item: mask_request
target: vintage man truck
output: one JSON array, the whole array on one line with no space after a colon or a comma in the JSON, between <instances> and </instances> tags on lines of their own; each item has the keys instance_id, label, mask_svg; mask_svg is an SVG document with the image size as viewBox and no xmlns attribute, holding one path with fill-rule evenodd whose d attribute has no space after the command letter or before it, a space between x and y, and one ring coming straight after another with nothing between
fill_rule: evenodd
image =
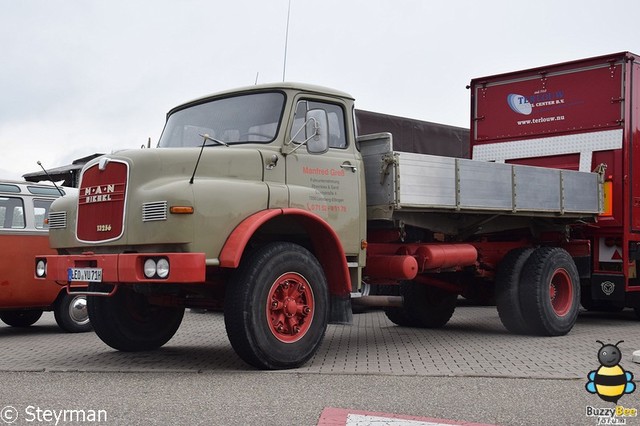
<instances>
[{"instance_id":1,"label":"vintage man truck","mask_svg":"<svg viewBox=\"0 0 640 426\"><path fill-rule=\"evenodd\" d=\"M328 323L348 323L352 320L351 295L363 284L399 285L399 296L369 296L367 303L383 305L390 319L401 326L440 327L446 324L455 309L457 296L470 286L497 280L505 325L513 331L541 335L561 335L570 331L578 315L581 277L589 274L590 240L582 234L585 224L594 225L601 210L601 174L506 164L394 151L391 133L359 136L354 124L354 99L346 93L309 85L284 83L248 87L196 99L171 110L157 148L121 151L92 160L83 168L78 198L56 200L50 211L50 243L59 253L35 258L35 276L72 284L89 282L88 312L96 334L108 345L122 351L150 350L164 345L177 332L186 307L222 308L228 337L236 353L251 366L267 369L295 368L311 358L322 341Z\"/></svg>"}]
</instances>

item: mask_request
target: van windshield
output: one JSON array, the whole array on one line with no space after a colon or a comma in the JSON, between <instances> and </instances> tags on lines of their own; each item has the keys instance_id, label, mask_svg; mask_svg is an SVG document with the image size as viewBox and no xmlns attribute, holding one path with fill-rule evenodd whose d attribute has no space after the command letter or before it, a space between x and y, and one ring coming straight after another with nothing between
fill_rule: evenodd
<instances>
[{"instance_id":1,"label":"van windshield","mask_svg":"<svg viewBox=\"0 0 640 426\"><path fill-rule=\"evenodd\" d=\"M275 139L283 112L285 98L283 93L277 92L264 92L223 98L185 108L172 113L168 119L157 147L197 147L203 144L205 134L211 139L231 144L255 142L268 143Z\"/></svg>"}]
</instances>

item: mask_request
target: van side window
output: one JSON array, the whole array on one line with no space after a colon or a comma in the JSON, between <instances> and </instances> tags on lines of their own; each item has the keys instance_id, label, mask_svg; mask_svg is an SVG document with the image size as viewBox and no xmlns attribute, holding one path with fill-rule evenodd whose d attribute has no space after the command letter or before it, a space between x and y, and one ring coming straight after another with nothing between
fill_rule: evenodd
<instances>
[{"instance_id":1,"label":"van side window","mask_svg":"<svg viewBox=\"0 0 640 426\"><path fill-rule=\"evenodd\" d=\"M20 229L25 228L25 220L23 200L21 198L11 197L0 197L0 223L3 229Z\"/></svg>"},{"instance_id":2,"label":"van side window","mask_svg":"<svg viewBox=\"0 0 640 426\"><path fill-rule=\"evenodd\" d=\"M344 110L338 105L328 103L313 101L302 100L297 103L291 134L294 142L301 143L306 139L305 132L303 128L306 118L306 112L313 109L322 109L327 112L329 129L329 147L343 149L347 147L347 143L344 116Z\"/></svg>"},{"instance_id":3,"label":"van side window","mask_svg":"<svg viewBox=\"0 0 640 426\"><path fill-rule=\"evenodd\" d=\"M34 200L34 213L35 225L36 229L48 229L48 223L45 223L45 219L47 219L50 206L53 200Z\"/></svg>"}]
</instances>

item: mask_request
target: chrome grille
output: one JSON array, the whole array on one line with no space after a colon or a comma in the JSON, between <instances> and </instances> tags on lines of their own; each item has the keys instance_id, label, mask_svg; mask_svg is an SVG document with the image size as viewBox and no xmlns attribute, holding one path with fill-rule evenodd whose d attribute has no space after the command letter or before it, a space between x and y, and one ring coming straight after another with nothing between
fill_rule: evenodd
<instances>
[{"instance_id":1,"label":"chrome grille","mask_svg":"<svg viewBox=\"0 0 640 426\"><path fill-rule=\"evenodd\" d=\"M59 211L57 212L50 212L48 220L49 224L49 229L63 229L67 227L67 211Z\"/></svg>"},{"instance_id":2,"label":"chrome grille","mask_svg":"<svg viewBox=\"0 0 640 426\"><path fill-rule=\"evenodd\" d=\"M151 202L143 204L143 222L167 220L167 201L159 201L157 202Z\"/></svg>"}]
</instances>

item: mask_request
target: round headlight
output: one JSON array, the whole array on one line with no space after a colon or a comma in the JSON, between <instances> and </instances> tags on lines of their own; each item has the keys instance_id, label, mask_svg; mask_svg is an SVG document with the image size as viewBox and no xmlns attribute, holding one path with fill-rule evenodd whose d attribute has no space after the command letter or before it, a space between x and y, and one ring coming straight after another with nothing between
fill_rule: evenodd
<instances>
[{"instance_id":1,"label":"round headlight","mask_svg":"<svg viewBox=\"0 0 640 426\"><path fill-rule=\"evenodd\" d=\"M156 272L156 262L152 259L147 259L144 264L144 275L148 278L152 278L155 276Z\"/></svg>"},{"instance_id":2,"label":"round headlight","mask_svg":"<svg viewBox=\"0 0 640 426\"><path fill-rule=\"evenodd\" d=\"M37 261L36 268L36 273L37 277L45 277L46 275L47 270L46 263L44 260L41 259Z\"/></svg>"},{"instance_id":3,"label":"round headlight","mask_svg":"<svg viewBox=\"0 0 640 426\"><path fill-rule=\"evenodd\" d=\"M158 260L157 265L157 275L161 278L166 278L169 274L169 263L167 259L162 258Z\"/></svg>"}]
</instances>

